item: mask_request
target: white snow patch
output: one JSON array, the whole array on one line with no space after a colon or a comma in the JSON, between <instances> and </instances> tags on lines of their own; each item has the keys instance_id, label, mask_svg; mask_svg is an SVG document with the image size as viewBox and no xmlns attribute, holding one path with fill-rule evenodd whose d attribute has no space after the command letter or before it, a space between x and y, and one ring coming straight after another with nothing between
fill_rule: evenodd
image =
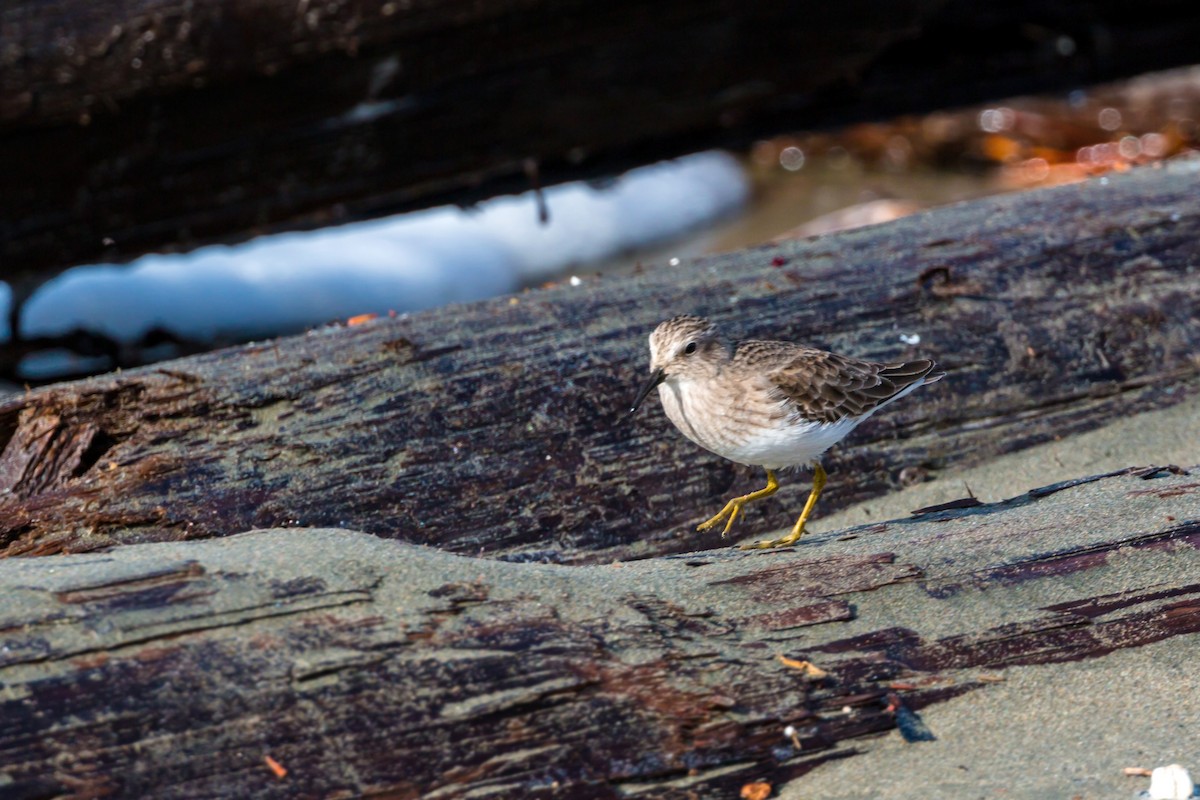
<instances>
[{"instance_id":1,"label":"white snow patch","mask_svg":"<svg viewBox=\"0 0 1200 800\"><path fill-rule=\"evenodd\" d=\"M57 335L81 327L130 343L157 326L188 338L266 336L367 312L409 311L503 294L588 263L614 257L627 250L667 240L735 211L747 201L750 187L739 163L727 153L707 152L633 170L600 190L579 182L549 188L543 193L550 213L549 225L539 224L535 194L493 199L467 211L446 207L310 232L266 236L235 246L206 246L185 254L150 254L123 266L100 264L74 268L40 287L22 309L21 330L27 336ZM0 320L6 319L12 293L0 283Z\"/></svg>"}]
</instances>

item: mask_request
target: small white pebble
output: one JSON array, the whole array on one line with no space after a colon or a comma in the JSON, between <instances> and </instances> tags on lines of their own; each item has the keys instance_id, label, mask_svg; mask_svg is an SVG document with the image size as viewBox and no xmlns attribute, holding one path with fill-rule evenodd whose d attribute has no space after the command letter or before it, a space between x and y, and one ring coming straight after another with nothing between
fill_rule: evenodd
<instances>
[{"instance_id":1,"label":"small white pebble","mask_svg":"<svg viewBox=\"0 0 1200 800\"><path fill-rule=\"evenodd\" d=\"M573 275L569 277L569 282L571 286L578 286L582 284L582 280L577 276Z\"/></svg>"},{"instance_id":2,"label":"small white pebble","mask_svg":"<svg viewBox=\"0 0 1200 800\"><path fill-rule=\"evenodd\" d=\"M803 749L803 744L800 739L797 729L791 725L785 726L784 733L786 738L790 739L793 746L798 751Z\"/></svg>"},{"instance_id":3,"label":"small white pebble","mask_svg":"<svg viewBox=\"0 0 1200 800\"><path fill-rule=\"evenodd\" d=\"M680 259L677 257L671 257L668 262L670 266L676 266L680 263Z\"/></svg>"},{"instance_id":4,"label":"small white pebble","mask_svg":"<svg viewBox=\"0 0 1200 800\"><path fill-rule=\"evenodd\" d=\"M847 714L847 715L852 713L852 709L849 705L845 705L842 709L842 713Z\"/></svg>"},{"instance_id":5,"label":"small white pebble","mask_svg":"<svg viewBox=\"0 0 1200 800\"><path fill-rule=\"evenodd\" d=\"M1169 766L1155 768L1151 774L1151 781L1148 793L1151 800L1185 800L1192 797L1195 786L1187 770L1180 765L1174 764Z\"/></svg>"},{"instance_id":6,"label":"small white pebble","mask_svg":"<svg viewBox=\"0 0 1200 800\"><path fill-rule=\"evenodd\" d=\"M918 334L900 334L900 341L907 345L916 345L920 343L922 337Z\"/></svg>"}]
</instances>

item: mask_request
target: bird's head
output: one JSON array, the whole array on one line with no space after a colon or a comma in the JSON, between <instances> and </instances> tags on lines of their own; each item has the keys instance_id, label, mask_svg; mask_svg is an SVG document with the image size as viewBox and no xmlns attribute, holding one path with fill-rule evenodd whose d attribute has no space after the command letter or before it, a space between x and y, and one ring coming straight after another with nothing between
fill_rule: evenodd
<instances>
[{"instance_id":1,"label":"bird's head","mask_svg":"<svg viewBox=\"0 0 1200 800\"><path fill-rule=\"evenodd\" d=\"M664 381L706 377L712 375L723 359L728 357L728 348L720 338L716 328L708 319L684 314L660 323L649 337L650 359L650 377L640 390L630 410L632 415L651 391Z\"/></svg>"}]
</instances>

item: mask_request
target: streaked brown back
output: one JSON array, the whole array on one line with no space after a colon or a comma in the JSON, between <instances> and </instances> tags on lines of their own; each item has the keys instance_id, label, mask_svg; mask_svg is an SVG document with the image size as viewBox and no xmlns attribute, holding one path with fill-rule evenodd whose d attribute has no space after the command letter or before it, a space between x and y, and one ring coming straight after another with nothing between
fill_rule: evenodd
<instances>
[{"instance_id":1,"label":"streaked brown back","mask_svg":"<svg viewBox=\"0 0 1200 800\"><path fill-rule=\"evenodd\" d=\"M889 364L867 362L807 347L782 342L748 341L739 345L733 360L748 363L757 362L768 368L775 367L766 375L806 420L832 423L846 417L856 417L870 412L885 404L912 384L920 382L931 383L941 379L945 373L935 371L936 363L927 359Z\"/></svg>"}]
</instances>

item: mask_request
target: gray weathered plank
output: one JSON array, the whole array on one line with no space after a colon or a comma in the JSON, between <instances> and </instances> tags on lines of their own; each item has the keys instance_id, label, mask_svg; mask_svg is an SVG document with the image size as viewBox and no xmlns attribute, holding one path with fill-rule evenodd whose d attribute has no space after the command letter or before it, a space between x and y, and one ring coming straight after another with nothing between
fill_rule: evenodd
<instances>
[{"instance_id":1,"label":"gray weathered plank","mask_svg":"<svg viewBox=\"0 0 1200 800\"><path fill-rule=\"evenodd\" d=\"M987 691L998 670L1091 658L1097 671L1109 652L1177 636L1200 637L1200 477L1150 469L1070 482L1008 501L815 536L789 551L744 553L730 549L611 565L571 567L470 558L346 531L275 529L207 541L139 545L108 552L0 562L0 795L7 797L527 797L531 798L732 797L751 779L779 785L832 758L852 757L858 739L898 725L888 696L898 694L908 735L918 731L910 712L967 692ZM829 674L812 678L778 657L809 660ZM1167 704L1148 703L1142 724L1154 725ZM1123 674L1110 691L1132 690ZM288 771L276 778L267 757ZM795 726L799 750L783 730Z\"/></svg>"}]
</instances>

